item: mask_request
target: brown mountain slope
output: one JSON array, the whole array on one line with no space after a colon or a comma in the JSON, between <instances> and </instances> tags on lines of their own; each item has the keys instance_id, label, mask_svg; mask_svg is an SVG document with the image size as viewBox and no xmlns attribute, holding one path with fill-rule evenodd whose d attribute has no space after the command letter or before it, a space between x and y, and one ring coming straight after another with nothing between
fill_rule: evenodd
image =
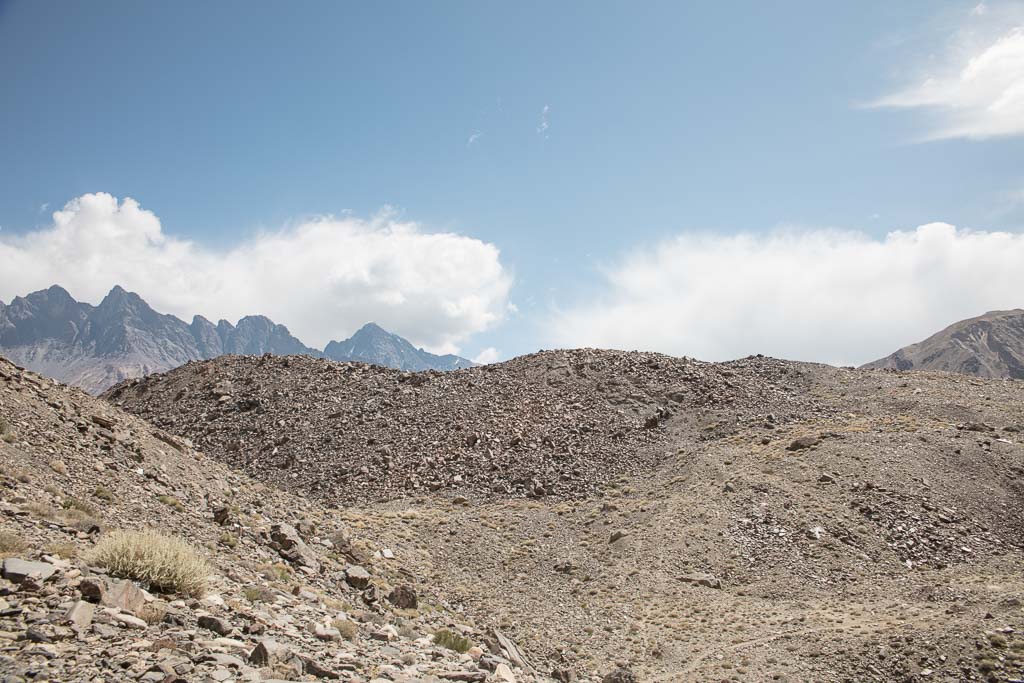
<instances>
[{"instance_id":1,"label":"brown mountain slope","mask_svg":"<svg viewBox=\"0 0 1024 683\"><path fill-rule=\"evenodd\" d=\"M889 356L864 365L863 368L891 368L901 370L926 370L956 372L984 377L999 378L1024 379L1024 308L1005 311L993 311L977 317L957 322L925 340L899 350Z\"/></svg>"},{"instance_id":2,"label":"brown mountain slope","mask_svg":"<svg viewBox=\"0 0 1024 683\"><path fill-rule=\"evenodd\" d=\"M752 358L717 365L648 354L580 350L541 353L506 363L444 375L411 375L303 359L219 359L126 385L109 395L129 410L153 416L194 439L213 457L244 466L255 476L325 500L359 500L338 512L338 520L408 554L423 577L443 588L450 603L476 619L492 619L511 632L530 655L582 673L605 670L609 661L627 662L641 681L977 681L1017 679L1024 675L1024 577L1024 495L1021 436L1024 395L1021 384L938 373L894 374Z\"/></svg>"},{"instance_id":3,"label":"brown mountain slope","mask_svg":"<svg viewBox=\"0 0 1024 683\"><path fill-rule=\"evenodd\" d=\"M448 611L446 600L427 583L415 557L419 551L407 540L386 548L334 511L260 483L205 457L185 442L76 389L68 388L0 360L0 562L0 679L7 681L152 681L369 680L385 672L394 681L480 680L502 662L501 653L482 663L429 640L442 628L463 633L472 644L487 644L493 633L468 625L470 617ZM88 557L92 548L113 529L150 529L191 543L210 564L208 587L202 598L139 592L147 583L131 582L137 588L118 593L118 584ZM18 575L18 560L37 562L53 576ZM394 514L374 521L400 530L406 524ZM507 662L519 680L534 681L534 675ZM107 587L101 603L98 592L87 587ZM409 601L418 592L418 606Z\"/></svg>"}]
</instances>

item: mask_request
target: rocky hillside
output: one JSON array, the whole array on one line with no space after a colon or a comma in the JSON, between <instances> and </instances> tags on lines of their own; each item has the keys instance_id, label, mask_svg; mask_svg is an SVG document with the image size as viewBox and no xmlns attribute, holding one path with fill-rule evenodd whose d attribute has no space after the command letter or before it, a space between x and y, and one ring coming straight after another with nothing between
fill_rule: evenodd
<instances>
[{"instance_id":1,"label":"rocky hillside","mask_svg":"<svg viewBox=\"0 0 1024 683\"><path fill-rule=\"evenodd\" d=\"M357 510L342 513L256 482L209 459L185 441L87 395L0 360L0 679L7 681L196 681L325 680L414 682L549 680L547 662L527 659L514 643L515 628L507 632L457 612L426 575L420 547L398 538L408 521L403 515L381 513L374 522L392 530L394 542L386 546L368 534ZM206 566L204 589L183 595L154 584L154 575L128 576L95 554L119 530L146 531L163 539L185 540Z\"/></svg>"},{"instance_id":2,"label":"rocky hillside","mask_svg":"<svg viewBox=\"0 0 1024 683\"><path fill-rule=\"evenodd\" d=\"M992 681L1024 678L1024 547L1023 396L1020 383L947 374L842 369L756 357L717 365L650 354L579 350L545 353L452 373L407 373L307 358L221 358L121 385L107 395L116 404L190 438L206 455L328 506L346 502L335 518L416 559L418 571L459 612L513 633L526 656L587 677L595 671L607 681Z\"/></svg>"},{"instance_id":3,"label":"rocky hillside","mask_svg":"<svg viewBox=\"0 0 1024 683\"><path fill-rule=\"evenodd\" d=\"M386 331L374 323L368 323L361 328L350 338L343 341L332 341L325 347L323 356L332 360L363 362L408 371L439 370L453 370L473 366L472 362L453 354L439 355L430 353L421 348L417 348L405 339L397 335Z\"/></svg>"},{"instance_id":4,"label":"rocky hillside","mask_svg":"<svg viewBox=\"0 0 1024 683\"><path fill-rule=\"evenodd\" d=\"M300 357L223 357L115 386L103 396L167 430L188 435L202 449L256 477L334 501L381 500L440 490L469 494L578 496L592 494L618 475L641 472L662 459L679 423L676 415L728 407L737 413L815 414L819 409L804 388L805 367L759 357L720 366L660 355L582 350L537 353L504 363L453 372L406 373L381 367Z\"/></svg>"},{"instance_id":5,"label":"rocky hillside","mask_svg":"<svg viewBox=\"0 0 1024 683\"><path fill-rule=\"evenodd\" d=\"M1024 308L1005 311L996 311L955 323L921 342L905 347L882 359L866 364L864 368L891 368L901 370L931 370L963 373L982 377L1024 379Z\"/></svg>"},{"instance_id":6,"label":"rocky hillside","mask_svg":"<svg viewBox=\"0 0 1024 683\"><path fill-rule=\"evenodd\" d=\"M307 346L291 335L287 328L262 316L246 316L233 325L224 319L215 324L198 315L189 324L173 316L155 312L142 298L116 285L98 306L75 301L68 292L57 285L13 300L8 306L0 302L0 353L29 369L97 394L121 380L173 368L191 360L206 359L222 355L299 354L318 357L324 354ZM471 366L471 361L452 355L438 356L416 348L404 339L370 323L345 342L331 342L327 347L328 356L337 360L355 360L411 370L437 369L447 370Z\"/></svg>"}]
</instances>

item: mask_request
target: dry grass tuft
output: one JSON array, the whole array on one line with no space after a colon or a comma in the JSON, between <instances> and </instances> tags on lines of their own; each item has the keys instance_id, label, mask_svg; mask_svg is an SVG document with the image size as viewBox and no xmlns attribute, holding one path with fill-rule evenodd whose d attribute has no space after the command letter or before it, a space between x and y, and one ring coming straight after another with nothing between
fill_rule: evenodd
<instances>
[{"instance_id":1,"label":"dry grass tuft","mask_svg":"<svg viewBox=\"0 0 1024 683\"><path fill-rule=\"evenodd\" d=\"M472 645L471 641L448 630L439 630L434 635L434 643L440 646L459 653L464 653L468 651Z\"/></svg>"},{"instance_id":2,"label":"dry grass tuft","mask_svg":"<svg viewBox=\"0 0 1024 683\"><path fill-rule=\"evenodd\" d=\"M102 538L89 554L88 560L106 568L113 574L138 581L147 585L154 590L167 593L176 592L198 597L204 593L209 570L207 563L190 545L179 539L166 536L154 531L115 531Z\"/></svg>"},{"instance_id":3,"label":"dry grass tuft","mask_svg":"<svg viewBox=\"0 0 1024 683\"><path fill-rule=\"evenodd\" d=\"M0 531L0 558L10 557L24 552L28 547L27 543L18 535L12 532L4 531Z\"/></svg>"},{"instance_id":4,"label":"dry grass tuft","mask_svg":"<svg viewBox=\"0 0 1024 683\"><path fill-rule=\"evenodd\" d=\"M358 626L354 622L349 620L336 619L332 621L332 627L339 631L339 632L344 639L350 641L354 641L358 634Z\"/></svg>"}]
</instances>

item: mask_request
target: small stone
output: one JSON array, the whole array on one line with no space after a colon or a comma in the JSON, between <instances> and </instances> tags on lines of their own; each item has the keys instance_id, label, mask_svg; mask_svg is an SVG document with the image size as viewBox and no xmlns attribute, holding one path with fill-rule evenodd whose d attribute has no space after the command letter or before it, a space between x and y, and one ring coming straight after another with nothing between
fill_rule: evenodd
<instances>
[{"instance_id":1,"label":"small stone","mask_svg":"<svg viewBox=\"0 0 1024 683\"><path fill-rule=\"evenodd\" d=\"M284 663L292 658L292 653L288 648L274 640L268 638L260 641L252 651L248 658L250 663L254 664L261 667L273 667L279 664Z\"/></svg>"},{"instance_id":2,"label":"small stone","mask_svg":"<svg viewBox=\"0 0 1024 683\"><path fill-rule=\"evenodd\" d=\"M72 624L80 630L86 629L91 625L94 615L95 608L93 604L82 600L78 600L68 610L64 617L64 621Z\"/></svg>"},{"instance_id":3,"label":"small stone","mask_svg":"<svg viewBox=\"0 0 1024 683\"><path fill-rule=\"evenodd\" d=\"M630 670L626 668L618 668L602 678L602 683L637 683L638 680L635 674Z\"/></svg>"},{"instance_id":4,"label":"small stone","mask_svg":"<svg viewBox=\"0 0 1024 683\"><path fill-rule=\"evenodd\" d=\"M609 544L614 543L626 537L629 534L623 530L614 530L610 536L609 540Z\"/></svg>"},{"instance_id":5,"label":"small stone","mask_svg":"<svg viewBox=\"0 0 1024 683\"><path fill-rule=\"evenodd\" d=\"M345 573L346 582L354 588L360 589L364 589L369 585L370 575L368 571L361 566L355 565L348 568Z\"/></svg>"},{"instance_id":6,"label":"small stone","mask_svg":"<svg viewBox=\"0 0 1024 683\"><path fill-rule=\"evenodd\" d=\"M504 683L516 683L516 679L512 671L508 665L504 663L499 663L494 672L494 673L498 680Z\"/></svg>"},{"instance_id":7,"label":"small stone","mask_svg":"<svg viewBox=\"0 0 1024 683\"><path fill-rule=\"evenodd\" d=\"M202 615L198 617L197 623L200 628L204 628L223 636L227 636L232 632L233 628L232 624L225 619L210 615Z\"/></svg>"},{"instance_id":8,"label":"small stone","mask_svg":"<svg viewBox=\"0 0 1024 683\"><path fill-rule=\"evenodd\" d=\"M418 597L414 588L406 584L402 584L395 587L387 597L388 601L400 609L415 609L418 605Z\"/></svg>"},{"instance_id":9,"label":"small stone","mask_svg":"<svg viewBox=\"0 0 1024 683\"><path fill-rule=\"evenodd\" d=\"M679 580L686 583L690 583L716 589L722 589L721 581L716 577L710 574L687 574L679 577Z\"/></svg>"},{"instance_id":10,"label":"small stone","mask_svg":"<svg viewBox=\"0 0 1024 683\"><path fill-rule=\"evenodd\" d=\"M143 620L130 614L122 613L115 613L110 617L116 622L133 629L146 629L149 625Z\"/></svg>"},{"instance_id":11,"label":"small stone","mask_svg":"<svg viewBox=\"0 0 1024 683\"><path fill-rule=\"evenodd\" d=\"M791 442L787 449L789 451L796 451L806 449L816 445L821 442L819 438L812 436L802 436Z\"/></svg>"},{"instance_id":12,"label":"small stone","mask_svg":"<svg viewBox=\"0 0 1024 683\"><path fill-rule=\"evenodd\" d=\"M86 577L81 580L78 587L83 599L93 603L102 603L106 590L106 583L102 579L95 577Z\"/></svg>"},{"instance_id":13,"label":"small stone","mask_svg":"<svg viewBox=\"0 0 1024 683\"><path fill-rule=\"evenodd\" d=\"M336 641L341 640L341 634L339 630L322 624L318 624L314 626L314 634L317 639L324 641Z\"/></svg>"},{"instance_id":14,"label":"small stone","mask_svg":"<svg viewBox=\"0 0 1024 683\"><path fill-rule=\"evenodd\" d=\"M106 590L102 592L101 604L111 607L115 607L123 611L134 614L138 614L146 604L146 595L134 582L126 580L112 581L107 585Z\"/></svg>"}]
</instances>

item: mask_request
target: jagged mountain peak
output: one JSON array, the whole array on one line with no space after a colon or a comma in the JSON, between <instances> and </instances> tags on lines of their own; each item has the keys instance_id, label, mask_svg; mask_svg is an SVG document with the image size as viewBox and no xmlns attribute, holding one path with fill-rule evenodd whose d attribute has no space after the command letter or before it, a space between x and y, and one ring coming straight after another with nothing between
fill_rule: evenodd
<instances>
[{"instance_id":1,"label":"jagged mountain peak","mask_svg":"<svg viewBox=\"0 0 1024 683\"><path fill-rule=\"evenodd\" d=\"M216 324L198 314L188 324L175 316L156 312L140 295L115 284L97 306L78 302L59 284L21 297L16 297L10 306L0 305L0 353L34 371L98 392L121 380L167 370L192 360L208 359L225 354L248 355L275 354L321 357L326 354L305 345L284 326L261 314L247 315L234 324L221 318ZM471 365L467 360L452 356L434 356L372 322L362 326L350 340L328 344L328 357L413 370L454 369Z\"/></svg>"},{"instance_id":2,"label":"jagged mountain peak","mask_svg":"<svg viewBox=\"0 0 1024 683\"><path fill-rule=\"evenodd\" d=\"M324 348L324 355L332 360L365 362L409 371L438 370L452 370L472 366L471 361L452 355L439 356L416 347L406 339L394 333L389 332L373 322L368 322L357 330L350 338L340 341L332 341Z\"/></svg>"}]
</instances>

